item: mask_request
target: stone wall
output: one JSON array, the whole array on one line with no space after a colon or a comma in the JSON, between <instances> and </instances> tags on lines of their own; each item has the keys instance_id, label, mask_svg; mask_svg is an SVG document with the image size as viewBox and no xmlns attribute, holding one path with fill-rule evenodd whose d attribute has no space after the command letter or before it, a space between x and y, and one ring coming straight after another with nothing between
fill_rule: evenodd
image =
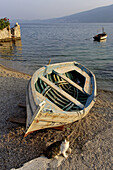
<instances>
[{"instance_id":1,"label":"stone wall","mask_svg":"<svg viewBox=\"0 0 113 170\"><path fill-rule=\"evenodd\" d=\"M11 28L11 33L13 38L17 39L21 38L20 26L17 22L13 28Z\"/></svg>"},{"instance_id":2,"label":"stone wall","mask_svg":"<svg viewBox=\"0 0 113 170\"><path fill-rule=\"evenodd\" d=\"M2 30L0 30L0 40L10 40L12 36L11 37L11 33L10 26L7 27Z\"/></svg>"},{"instance_id":3,"label":"stone wall","mask_svg":"<svg viewBox=\"0 0 113 170\"><path fill-rule=\"evenodd\" d=\"M8 27L3 29L4 30L0 30L0 41L9 41L18 39L22 39L21 38L20 26L17 22L13 28L12 27L11 29L9 25Z\"/></svg>"}]
</instances>

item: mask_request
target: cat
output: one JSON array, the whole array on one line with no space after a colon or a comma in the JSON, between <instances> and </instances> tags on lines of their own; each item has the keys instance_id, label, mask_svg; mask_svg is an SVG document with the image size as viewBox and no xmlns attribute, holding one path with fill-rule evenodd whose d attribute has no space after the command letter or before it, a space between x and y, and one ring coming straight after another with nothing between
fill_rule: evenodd
<instances>
[{"instance_id":1,"label":"cat","mask_svg":"<svg viewBox=\"0 0 113 170\"><path fill-rule=\"evenodd\" d=\"M69 138L67 137L66 136L63 140L52 143L51 145L47 147L46 152L45 150L44 155L49 159L54 158L58 159L58 156L62 154L66 159L68 156L66 152L67 151L70 149L69 146Z\"/></svg>"}]
</instances>

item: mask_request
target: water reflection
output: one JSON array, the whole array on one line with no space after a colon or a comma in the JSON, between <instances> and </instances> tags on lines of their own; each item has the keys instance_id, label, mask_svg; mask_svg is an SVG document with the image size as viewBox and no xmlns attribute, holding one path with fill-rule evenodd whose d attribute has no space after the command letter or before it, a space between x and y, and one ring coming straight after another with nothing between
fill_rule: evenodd
<instances>
[{"instance_id":1,"label":"water reflection","mask_svg":"<svg viewBox=\"0 0 113 170\"><path fill-rule=\"evenodd\" d=\"M0 42L0 56L1 54L0 58L5 59L12 60L12 57L15 56L21 56L22 54L22 45L21 40L15 40L17 41L4 42Z\"/></svg>"}]
</instances>

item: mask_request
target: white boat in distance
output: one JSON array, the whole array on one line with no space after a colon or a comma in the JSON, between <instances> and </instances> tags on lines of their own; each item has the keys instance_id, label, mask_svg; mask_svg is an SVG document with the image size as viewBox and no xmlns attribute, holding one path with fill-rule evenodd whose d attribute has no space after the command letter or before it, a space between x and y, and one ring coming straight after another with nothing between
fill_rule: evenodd
<instances>
[{"instance_id":1,"label":"white boat in distance","mask_svg":"<svg viewBox=\"0 0 113 170\"><path fill-rule=\"evenodd\" d=\"M107 39L107 35L104 31L103 33L97 35L93 37L95 41L99 41Z\"/></svg>"},{"instance_id":2,"label":"white boat in distance","mask_svg":"<svg viewBox=\"0 0 113 170\"><path fill-rule=\"evenodd\" d=\"M108 39L107 38L107 34L108 33L104 32L104 28L102 28L102 33L98 34L93 37L94 39L94 41L99 41Z\"/></svg>"},{"instance_id":3,"label":"white boat in distance","mask_svg":"<svg viewBox=\"0 0 113 170\"><path fill-rule=\"evenodd\" d=\"M72 61L74 62L67 62L48 65L45 66L37 70L33 75L31 79L28 84L27 91L26 99L27 110L27 114L26 131L25 136L34 131L47 128L60 127L78 120L82 118L87 115L87 114L93 106L95 102L96 98L96 82L95 75L85 67L78 63L79 62Z\"/></svg>"}]
</instances>

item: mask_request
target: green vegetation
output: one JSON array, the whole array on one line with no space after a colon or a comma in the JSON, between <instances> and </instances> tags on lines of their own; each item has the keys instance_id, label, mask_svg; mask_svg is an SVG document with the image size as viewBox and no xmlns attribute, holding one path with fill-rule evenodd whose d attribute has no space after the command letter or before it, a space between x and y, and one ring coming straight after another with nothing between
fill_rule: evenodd
<instances>
[{"instance_id":1,"label":"green vegetation","mask_svg":"<svg viewBox=\"0 0 113 170\"><path fill-rule=\"evenodd\" d=\"M0 30L2 30L10 25L9 20L8 18L3 18L1 19L0 20Z\"/></svg>"}]
</instances>

